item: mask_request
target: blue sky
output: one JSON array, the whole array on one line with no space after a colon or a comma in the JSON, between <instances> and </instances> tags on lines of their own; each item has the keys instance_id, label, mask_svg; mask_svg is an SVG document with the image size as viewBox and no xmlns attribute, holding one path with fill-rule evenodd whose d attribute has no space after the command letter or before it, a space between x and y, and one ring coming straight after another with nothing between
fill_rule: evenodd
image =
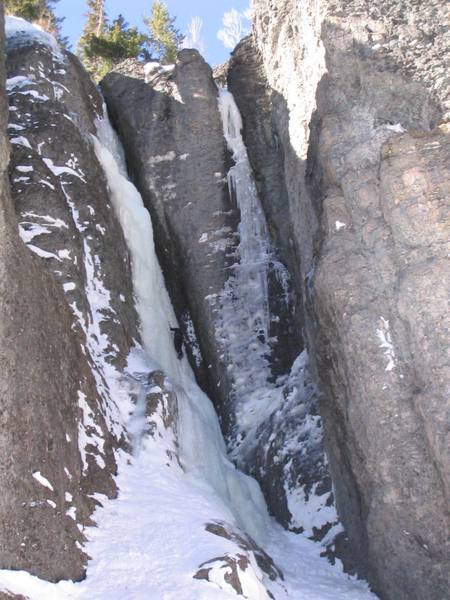
<instances>
[{"instance_id":1,"label":"blue sky","mask_svg":"<svg viewBox=\"0 0 450 600\"><path fill-rule=\"evenodd\" d=\"M197 16L203 20L202 36L205 48L204 55L207 61L212 65L220 63L227 59L229 51L217 37L217 32L222 26L222 15L233 8L243 12L249 5L249 0L166 0L171 15L176 17L176 25L184 34L188 23L192 17ZM60 0L56 6L56 12L58 16L64 16L63 33L68 36L74 50L85 20L86 4L85 0ZM105 5L108 16L111 20L121 12L131 25L142 27L142 15L150 15L152 0L106 0Z\"/></svg>"}]
</instances>

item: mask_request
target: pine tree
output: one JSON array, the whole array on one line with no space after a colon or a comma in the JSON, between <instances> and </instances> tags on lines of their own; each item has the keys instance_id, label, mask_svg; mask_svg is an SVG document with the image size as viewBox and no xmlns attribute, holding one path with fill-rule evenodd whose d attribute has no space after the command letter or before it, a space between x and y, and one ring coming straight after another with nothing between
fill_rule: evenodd
<instances>
[{"instance_id":1,"label":"pine tree","mask_svg":"<svg viewBox=\"0 0 450 600\"><path fill-rule=\"evenodd\" d=\"M86 68L93 76L97 81L100 77L104 69L103 60L99 57L94 55L90 50L90 46L94 37L100 37L104 35L107 25L107 20L104 5L105 0L87 0L88 11L85 15L87 18L82 34L77 45L77 53Z\"/></svg>"},{"instance_id":2,"label":"pine tree","mask_svg":"<svg viewBox=\"0 0 450 600\"><path fill-rule=\"evenodd\" d=\"M162 63L169 64L175 62L177 53L183 41L184 37L180 31L175 26L175 18L170 16L167 5L162 1L155 1L152 6L152 11L150 17L143 19L150 32L150 35L147 42L148 49L151 55L154 51L157 57Z\"/></svg>"},{"instance_id":3,"label":"pine tree","mask_svg":"<svg viewBox=\"0 0 450 600\"><path fill-rule=\"evenodd\" d=\"M20 17L32 22L40 18L46 9L48 4L47 0L5 0L5 10L6 14Z\"/></svg>"},{"instance_id":4,"label":"pine tree","mask_svg":"<svg viewBox=\"0 0 450 600\"><path fill-rule=\"evenodd\" d=\"M101 79L115 65L127 58L137 58L141 52L146 36L138 32L136 27L130 27L122 15L119 15L101 36L91 35L84 49L85 54L88 60L99 60L100 66L94 75L97 79Z\"/></svg>"},{"instance_id":5,"label":"pine tree","mask_svg":"<svg viewBox=\"0 0 450 600\"><path fill-rule=\"evenodd\" d=\"M80 43L85 37L92 35L100 36L104 33L107 23L106 15L104 5L106 0L87 0L88 11L85 15L87 19L80 39Z\"/></svg>"}]
</instances>

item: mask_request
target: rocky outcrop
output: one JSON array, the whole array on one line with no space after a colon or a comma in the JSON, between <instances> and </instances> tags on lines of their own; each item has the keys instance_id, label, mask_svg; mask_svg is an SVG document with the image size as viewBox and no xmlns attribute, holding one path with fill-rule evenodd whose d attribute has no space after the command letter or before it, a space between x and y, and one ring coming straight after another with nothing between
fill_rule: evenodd
<instances>
[{"instance_id":1,"label":"rocky outcrop","mask_svg":"<svg viewBox=\"0 0 450 600\"><path fill-rule=\"evenodd\" d=\"M157 247L188 354L200 383L214 400L236 464L259 480L271 511L284 526L321 542L331 556L337 530L331 481L322 441L322 421L339 512L360 573L385 600L445 600L449 587L449 365L445 347L448 324L448 223L444 204L449 195L450 147L448 82L444 64L447 5L442 2L370 2L256 0L254 33L238 46L229 65L216 70L217 82L226 77L244 118L243 130L253 174L240 135L241 121L231 95L216 88L211 70L196 51L182 50L174 68L128 60L102 82L112 118L125 145L127 165L152 215ZM194 404L203 397L189 379L189 394L151 362L129 370L130 348L140 345L129 254L118 218L121 200L109 192L105 174L120 187L124 165L104 159L102 143L120 153L104 120L101 96L74 57L60 51L44 32L17 31L7 39L11 199L7 182L6 106L0 106L0 386L2 391L1 432L0 568L26 570L48 580L84 577L83 527L91 522L95 491L114 497L115 452L119 447L147 452L180 477L197 464L227 465L218 487L239 518L202 522L200 528L215 540L191 574L234 595L267 597L284 583L280 570L252 538L241 532L240 495L258 487L236 488L236 471L222 456L214 463L198 461L198 448L182 447L196 426L195 413L208 431L217 426ZM136 283L140 266L139 248L131 244ZM182 410L190 430L177 439ZM170 350L169 321L159 341ZM99 126L102 141L91 141Z\"/></svg>"},{"instance_id":2,"label":"rocky outcrop","mask_svg":"<svg viewBox=\"0 0 450 600\"><path fill-rule=\"evenodd\" d=\"M97 491L110 497L116 495L114 449L128 442L118 404L127 390L125 368L130 347L139 341L128 254L120 226L110 205L106 182L90 137L95 131L94 121L102 114L102 100L92 83L73 55L61 53L52 39L22 21L6 39L7 74L6 87L10 105L9 131L11 146L9 166L11 197L6 186L8 160L4 141L1 164L5 188L2 195L1 296L1 323L0 330L2 406L1 451L3 456L0 477L4 491L0 503L1 541L0 562L1 568L25 570L47 580L80 579L84 576L87 556L82 551L84 526L92 524L91 514L97 503L91 495ZM7 113L2 110L2 125L6 128Z\"/></svg>"},{"instance_id":3,"label":"rocky outcrop","mask_svg":"<svg viewBox=\"0 0 450 600\"><path fill-rule=\"evenodd\" d=\"M83 578L87 556L83 552L85 525L93 525L92 509L99 503L97 493L115 496L116 456L122 465L147 452L146 485L152 487L154 474L159 485L186 485L189 459L197 450L183 447L186 441L177 439L181 412L206 444L212 436L210 463L223 469L223 481L213 472L220 491L258 498L265 518L265 505L254 481L240 487L248 479L225 460L214 413L192 381L196 405L172 373L170 379L139 346L138 324L134 303L129 254L120 225L140 212L122 214L118 198L108 190L105 175L128 197L119 200L136 200L137 191L118 174L124 170L108 124L102 120L102 99L74 57L60 51L46 35L22 22L7 41L7 90L11 110L9 126L12 150L9 168L14 206L5 190L3 208L7 217L0 253L2 308L0 331L1 386L5 391L0 449L5 458L0 474L5 490L0 503L1 537L0 568L25 571L51 581ZM241 574L244 590L249 583L265 593L276 569L268 556L241 531L231 512L224 512L230 519L230 533L211 545L215 552L242 555ZM139 264L136 245L130 244L135 278ZM157 269L151 255L142 261L147 269ZM207 544L202 560L214 555ZM5 183L8 161L1 162ZM123 456L121 451L133 449L134 457ZM140 305L140 315L153 308ZM222 500L214 508L221 517ZM53 589L40 580L39 589ZM201 520L197 526L208 539ZM206 492L207 504L215 497ZM98 129L100 140L91 141ZM150 253L153 246L142 244Z\"/></svg>"},{"instance_id":4,"label":"rocky outcrop","mask_svg":"<svg viewBox=\"0 0 450 600\"><path fill-rule=\"evenodd\" d=\"M445 67L449 9L445 2L416 3L394 2L304 2L256 0L254 33L234 51L228 79L244 118L244 133L268 220L283 253L299 265L292 272L303 300L308 346L322 391L321 412L340 515L356 555L358 567L383 599L445 599L449 588L449 518L448 423L450 407L448 402L449 366L443 337L448 334L448 223L445 208L449 192L448 126L446 121L449 87Z\"/></svg>"},{"instance_id":5,"label":"rocky outcrop","mask_svg":"<svg viewBox=\"0 0 450 600\"><path fill-rule=\"evenodd\" d=\"M224 290L234 264L238 262L236 248L239 242L239 209L228 187L227 174L232 162L225 144L223 128L218 109L218 94L210 70L197 51L185 50L180 53L176 65L172 71L156 66L150 70L128 60L115 72L108 75L102 83L109 110L123 141L132 173L154 220L157 248L176 311L184 331L184 338L199 380L215 400L226 430L230 431L233 421L233 406L230 402L231 379L229 360L219 331L217 298ZM273 351L271 358L274 376L285 374L302 347L300 337L292 327L287 326L287 315L282 315L272 326L271 337L279 340L280 349ZM278 288L271 295L272 311L280 315L280 284L272 274L271 288ZM124 110L126 106L133 105L133 110ZM196 347L197 340L201 353Z\"/></svg>"},{"instance_id":6,"label":"rocky outcrop","mask_svg":"<svg viewBox=\"0 0 450 600\"><path fill-rule=\"evenodd\" d=\"M12 192L18 217L20 234L30 250L39 256L65 290L68 303L72 306L85 333L91 333L98 327L97 336L106 335L103 351L113 365L123 368L133 339L138 339L137 318L134 306L128 251L121 228L110 202L108 190L102 168L97 160L91 138L96 132L96 122L103 117L102 98L77 59L72 54L56 55L52 50L29 39L12 36L7 43L7 91L10 103L11 175Z\"/></svg>"},{"instance_id":7,"label":"rocky outcrop","mask_svg":"<svg viewBox=\"0 0 450 600\"><path fill-rule=\"evenodd\" d=\"M87 523L91 509L85 490L80 489L82 467L78 447L78 394L84 394L96 402L98 398L92 374L80 348L80 338L73 332L73 316L66 303L63 292L36 257L32 256L20 240L8 182L9 145L6 138L7 110L6 97L3 92L0 96L0 238L0 386L2 399L0 437L0 481L2 488L0 504L1 568L25 569L41 577L53 580L68 577L78 579L83 576L85 559L80 543L83 539L73 515L81 522ZM0 44L2 51L0 74L2 90L5 82L2 7L0 7Z\"/></svg>"},{"instance_id":8,"label":"rocky outcrop","mask_svg":"<svg viewBox=\"0 0 450 600\"><path fill-rule=\"evenodd\" d=\"M131 173L153 219L157 251L176 313L184 332L185 345L202 386L215 398L226 398L230 387L229 377L216 346L215 315L208 298L222 290L227 277L227 267L232 260L238 214L228 194L226 179L228 161L220 118L217 108L217 93L208 68L197 51L182 51L173 74L157 68L146 76L138 63L131 72L127 62L120 71L109 74L102 83L111 116L123 143ZM225 420L226 410L220 414Z\"/></svg>"},{"instance_id":9,"label":"rocky outcrop","mask_svg":"<svg viewBox=\"0 0 450 600\"><path fill-rule=\"evenodd\" d=\"M250 600L257 594L261 600L274 599L273 594L261 583L264 576L271 581L278 582L283 582L283 574L266 552L257 546L253 540L247 536L234 530L229 524L221 521L207 523L205 528L207 532L233 543L238 548L222 556L211 559L201 565L194 578L215 583L222 589L240 597L246 598Z\"/></svg>"}]
</instances>

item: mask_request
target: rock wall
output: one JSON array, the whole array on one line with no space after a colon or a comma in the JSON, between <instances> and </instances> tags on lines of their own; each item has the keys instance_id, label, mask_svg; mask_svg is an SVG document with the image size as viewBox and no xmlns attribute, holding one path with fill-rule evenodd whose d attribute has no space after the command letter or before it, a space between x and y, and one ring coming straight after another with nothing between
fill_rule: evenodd
<instances>
[{"instance_id":1,"label":"rock wall","mask_svg":"<svg viewBox=\"0 0 450 600\"><path fill-rule=\"evenodd\" d=\"M254 32L235 49L227 79L244 119L244 135L269 229L272 257L286 267L294 285L283 307L281 284L269 272L270 337L262 386L240 399L248 425L236 436L235 369L221 334L216 297L224 297L232 270L239 266L237 252L242 214L226 176L233 162L226 148L212 72L196 51L182 50L174 69L128 61L102 83L111 114L124 143L129 169L152 215L158 251L189 355L200 383L215 401L237 463L260 481L272 513L286 526L326 543L334 540L333 494L322 442L322 418L338 507L361 575L367 577L381 598L389 600L445 600L449 590L449 366L445 346L448 329L448 216L445 212L450 168L448 81L444 63L449 28L445 2L403 2L255 0ZM26 33L7 38L7 91L10 103L10 194L7 179L9 148L4 134L7 117L3 94L0 109L0 386L2 391L1 434L0 567L25 570L49 580L83 577L86 557L82 552L83 532L95 505L93 491L114 496L115 448L129 446L119 403L131 391L126 370L130 349L139 342L128 252L91 139L103 114L102 98L75 58ZM233 552L200 565L196 577L210 581L217 568L231 571L237 593L243 590L238 567L244 572L255 554L270 578L280 576L266 555L223 523L210 522L206 531L234 543ZM176 438L176 398L162 388L160 396L147 398L163 413ZM290 367L306 342L311 364L305 353Z\"/></svg>"},{"instance_id":2,"label":"rock wall","mask_svg":"<svg viewBox=\"0 0 450 600\"><path fill-rule=\"evenodd\" d=\"M82 467L78 447L78 432L79 420L77 395L81 392L91 397L94 403L98 399L94 380L80 347L80 338L73 332L73 317L65 301L63 291L20 240L8 182L9 145L6 135L8 110L4 88L5 84L3 6L0 4L0 45L2 49L0 65L1 94L0 99L0 307L0 387L2 399L0 437L0 479L2 490L0 505L1 568L25 569L41 577L53 580L69 577L77 579L83 576L86 557L80 550L83 537L69 511L75 512L81 522L87 522L91 509L85 489L80 489Z\"/></svg>"},{"instance_id":3,"label":"rock wall","mask_svg":"<svg viewBox=\"0 0 450 600\"><path fill-rule=\"evenodd\" d=\"M122 231L111 206L104 174L95 156L91 135L95 133L94 121L102 114L102 99L75 57L59 51L54 42L22 22L23 31L6 30L6 96L2 93L2 132L6 130L8 116L4 97L9 97L9 147L2 133L2 208L0 349L2 402L0 447L2 455L0 477L4 491L0 503L0 568L25 570L49 581L84 578L87 556L83 553L84 527L92 524L91 514L97 503L92 495L97 492L113 497L117 492L112 475L116 472L115 448L128 444L119 405L127 391L125 368L130 348L139 342L138 323L134 305L129 258ZM11 193L6 182L9 170Z\"/></svg>"},{"instance_id":4,"label":"rock wall","mask_svg":"<svg viewBox=\"0 0 450 600\"><path fill-rule=\"evenodd\" d=\"M199 380L214 400L221 416L225 431L230 432L234 421L230 392L232 387L229 359L218 326L219 298L225 288L233 266L239 261L235 251L239 241L239 208L227 181L227 173L233 163L225 144L223 126L218 109L218 92L209 67L195 50L185 50L179 53L175 69L167 71L156 65L145 73L142 65L128 61L104 79L102 85L111 115L123 142L131 172L154 220L157 248L174 305L183 330L186 347ZM274 378L287 372L302 348L300 330L291 326L292 317L281 306L282 289L273 272L269 277L271 311L280 317L272 322L270 338L277 341L277 347L272 347L270 359Z\"/></svg>"},{"instance_id":5,"label":"rock wall","mask_svg":"<svg viewBox=\"0 0 450 600\"><path fill-rule=\"evenodd\" d=\"M58 56L47 46L37 44L28 38L13 36L7 42L7 89L10 105L9 131L12 146L11 169L11 185L21 236L31 251L38 255L64 289L68 303L73 306L84 333L91 333L98 326L97 338L102 334L107 335L104 351L111 363L122 368L134 339L138 339L137 318L134 306L128 251L120 225L109 200L109 194L103 171L96 157L91 137L96 134L96 122L103 117L103 99L75 56L65 53Z\"/></svg>"},{"instance_id":6,"label":"rock wall","mask_svg":"<svg viewBox=\"0 0 450 600\"><path fill-rule=\"evenodd\" d=\"M238 214L229 196L226 180L228 159L217 104L217 92L212 80L209 68L197 52L188 50L181 52L175 72L161 72L156 64L155 70L144 76L142 65L127 63L120 71L109 74L102 83L112 120L118 131L125 149L130 171L152 217L158 254L178 319L183 328L185 345L200 382L219 407L228 396L230 384L225 365L217 351L214 310L210 301L224 286L236 241L234 237ZM223 420L232 419L231 413L223 410L221 416ZM176 325L168 322L167 327Z\"/></svg>"},{"instance_id":7,"label":"rock wall","mask_svg":"<svg viewBox=\"0 0 450 600\"><path fill-rule=\"evenodd\" d=\"M397 2L305 2L256 0L253 35L234 51L228 79L244 117L246 142L270 225L285 255L291 254L299 293L303 300L308 345L324 396L321 403L328 453L337 496L338 509L357 557L359 570L383 599L445 599L449 590L448 435L449 404L448 399L449 367L444 338L448 333L448 212L444 212L448 196L448 77L444 66L448 56L448 5L444 2L415 3ZM249 100L255 93L257 113Z\"/></svg>"}]
</instances>

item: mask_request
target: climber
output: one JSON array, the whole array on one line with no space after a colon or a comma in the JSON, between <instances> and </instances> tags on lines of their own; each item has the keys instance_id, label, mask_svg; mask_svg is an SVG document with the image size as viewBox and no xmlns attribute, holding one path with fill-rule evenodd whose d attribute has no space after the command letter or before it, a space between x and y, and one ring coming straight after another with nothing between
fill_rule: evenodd
<instances>
[{"instance_id":1,"label":"climber","mask_svg":"<svg viewBox=\"0 0 450 600\"><path fill-rule=\"evenodd\" d=\"M181 329L177 327L170 327L170 329L173 333L174 343L175 349L177 353L178 358L180 361L183 357L183 349L182 351L183 343L183 337Z\"/></svg>"}]
</instances>

